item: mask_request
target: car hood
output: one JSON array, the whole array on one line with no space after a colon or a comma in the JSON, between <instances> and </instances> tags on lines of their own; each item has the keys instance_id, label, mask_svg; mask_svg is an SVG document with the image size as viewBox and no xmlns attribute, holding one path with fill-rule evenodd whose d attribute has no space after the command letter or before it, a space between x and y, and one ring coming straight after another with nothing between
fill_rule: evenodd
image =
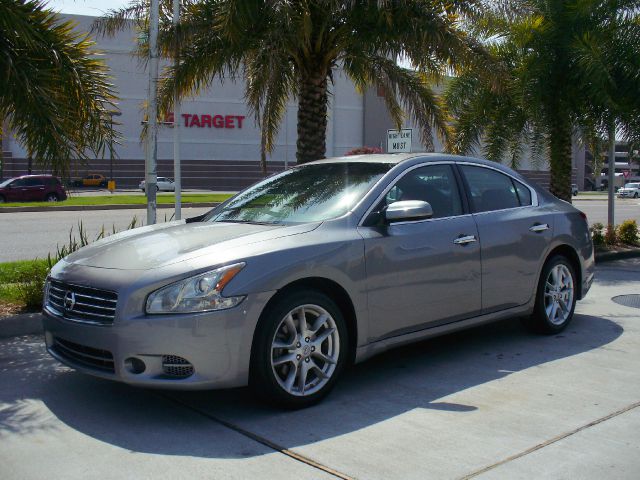
<instances>
[{"instance_id":1,"label":"car hood","mask_svg":"<svg viewBox=\"0 0 640 480\"><path fill-rule=\"evenodd\" d=\"M113 235L84 247L65 258L66 263L102 268L129 270L148 270L186 261L205 255L210 255L258 242L266 242L279 238L308 232L316 228L320 223L285 226L252 224L195 222L187 224L183 221L177 221L133 229Z\"/></svg>"}]
</instances>

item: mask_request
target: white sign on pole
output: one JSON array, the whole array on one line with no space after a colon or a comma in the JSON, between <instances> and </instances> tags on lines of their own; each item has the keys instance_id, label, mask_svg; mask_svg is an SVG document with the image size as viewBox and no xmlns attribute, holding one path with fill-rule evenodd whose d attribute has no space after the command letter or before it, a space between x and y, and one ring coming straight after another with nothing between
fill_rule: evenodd
<instances>
[{"instance_id":1,"label":"white sign on pole","mask_svg":"<svg viewBox=\"0 0 640 480\"><path fill-rule=\"evenodd\" d=\"M403 129L399 130L387 130L387 153L410 153L412 144L412 129Z\"/></svg>"}]
</instances>

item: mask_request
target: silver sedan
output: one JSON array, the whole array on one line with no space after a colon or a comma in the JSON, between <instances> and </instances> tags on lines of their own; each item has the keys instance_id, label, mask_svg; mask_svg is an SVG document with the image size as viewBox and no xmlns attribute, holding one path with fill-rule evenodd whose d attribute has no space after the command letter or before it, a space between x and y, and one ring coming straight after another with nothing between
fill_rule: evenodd
<instances>
[{"instance_id":1,"label":"silver sedan","mask_svg":"<svg viewBox=\"0 0 640 480\"><path fill-rule=\"evenodd\" d=\"M527 328L546 334L562 331L571 321L576 302L585 296L593 281L594 263L593 248L584 213L531 184L509 168L481 160L437 154L402 154L335 158L295 167L252 186L201 217L134 229L105 238L68 256L54 267L46 284L44 311L47 349L56 359L82 372L135 385L182 389L224 388L250 385L265 399L285 406L300 407L315 403L331 390L346 365L403 344L505 318L523 318Z\"/></svg>"}]
</instances>

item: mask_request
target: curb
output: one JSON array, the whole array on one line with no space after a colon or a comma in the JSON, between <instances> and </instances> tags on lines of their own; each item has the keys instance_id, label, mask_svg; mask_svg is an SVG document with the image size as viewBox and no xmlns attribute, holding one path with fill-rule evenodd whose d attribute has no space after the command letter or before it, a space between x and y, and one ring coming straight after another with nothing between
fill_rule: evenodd
<instances>
[{"instance_id":1,"label":"curb","mask_svg":"<svg viewBox=\"0 0 640 480\"><path fill-rule=\"evenodd\" d=\"M137 209L145 209L147 208L146 204L134 204L128 205L115 204L111 205L93 205L38 207L0 207L0 213L27 212L40 212L63 211L81 211L104 210ZM214 207L220 204L220 202L196 202L192 203L182 203L183 208L210 207ZM157 204L157 209L174 209L174 204Z\"/></svg>"},{"instance_id":2,"label":"curb","mask_svg":"<svg viewBox=\"0 0 640 480\"><path fill-rule=\"evenodd\" d=\"M632 258L636 258L640 257L640 248L635 249L630 249L614 251L603 251L595 253L595 263L603 263L612 261Z\"/></svg>"},{"instance_id":3,"label":"curb","mask_svg":"<svg viewBox=\"0 0 640 480\"><path fill-rule=\"evenodd\" d=\"M7 338L24 335L35 334L43 334L42 313L28 313L26 314L19 314L3 318L0 318L0 338Z\"/></svg>"}]
</instances>

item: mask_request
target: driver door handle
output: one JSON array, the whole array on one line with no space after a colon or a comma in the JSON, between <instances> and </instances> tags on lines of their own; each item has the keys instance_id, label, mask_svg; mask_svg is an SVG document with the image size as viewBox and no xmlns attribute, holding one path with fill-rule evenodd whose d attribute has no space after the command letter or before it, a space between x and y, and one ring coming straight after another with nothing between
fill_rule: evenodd
<instances>
[{"instance_id":1,"label":"driver door handle","mask_svg":"<svg viewBox=\"0 0 640 480\"><path fill-rule=\"evenodd\" d=\"M472 243L477 242L477 238L473 235L468 235L464 236L464 235L457 238L453 241L454 244L463 246Z\"/></svg>"},{"instance_id":2,"label":"driver door handle","mask_svg":"<svg viewBox=\"0 0 640 480\"><path fill-rule=\"evenodd\" d=\"M549 229L550 228L548 224L534 224L529 230L536 233L540 233L545 231Z\"/></svg>"}]
</instances>

